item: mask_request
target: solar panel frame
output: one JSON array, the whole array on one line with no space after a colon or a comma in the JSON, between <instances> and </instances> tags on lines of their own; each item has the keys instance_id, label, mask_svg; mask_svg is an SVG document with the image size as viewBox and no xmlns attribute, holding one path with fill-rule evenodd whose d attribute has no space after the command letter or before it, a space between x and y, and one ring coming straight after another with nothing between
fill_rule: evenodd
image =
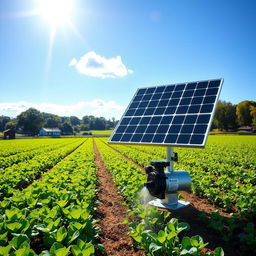
<instances>
[{"instance_id":1,"label":"solar panel frame","mask_svg":"<svg viewBox=\"0 0 256 256\"><path fill-rule=\"evenodd\" d=\"M165 85L138 88L133 97L115 128L108 142L114 144L152 145L159 146L184 147L192 147L201 148L205 147L209 132L213 119L224 79L222 77L218 79L213 79ZM131 139L134 136L141 137L140 142L124 141L111 141L116 132L119 128L121 123L124 119L129 111L132 117L128 117L131 119L136 117L140 118L139 123L144 118L150 118L150 121L157 116L154 115L157 110L160 113L161 117L159 124L164 117L172 117L169 115L173 115L172 118L179 117L184 111L184 119L179 131L179 137L177 134L177 141L187 141L186 134L180 134L184 125L194 125L194 130L195 130L196 121L205 114L210 115L208 122L204 121L201 126L205 129L205 133L191 133L189 141L193 141L197 138L204 136L202 143L198 144L167 143L158 143L155 137L157 134L151 132L151 136L147 133L132 134L123 132L123 136ZM166 115L161 114L163 107L157 108L160 102L165 105L165 100L159 101L157 102L159 96L157 94L162 92L166 93L164 95L169 103L173 104L173 106L168 106L165 110ZM189 105L178 105L183 100L188 101L190 96L190 104L194 100L199 102L200 94L203 94L201 102L192 106L187 103ZM142 116L137 106L144 105L144 113L150 116ZM193 111L194 111L194 116L197 115L196 120L190 123L186 123L186 119L193 117ZM210 86L210 82L215 82L216 80L219 84L218 89L215 85ZM192 90L199 95L188 96L189 94L189 90ZM175 137L175 134L166 133L164 138L171 137ZM144 128L145 125L136 126L135 130ZM132 111L130 110L133 103L136 110ZM206 111L211 105L213 103L211 111ZM135 101L136 96L138 100L144 99L145 101ZM155 127L150 123L151 128L153 131ZM217 96L210 94L215 91ZM153 137L149 143L148 141L150 136ZM207 112L200 112L197 110L203 110ZM187 110L182 106L188 106ZM179 108L180 113L176 114ZM169 90L172 94L167 94ZM162 136L160 132L157 136ZM181 94L176 92L182 91L183 90ZM134 115L137 111L138 116ZM215 97L214 102L212 102L214 97ZM151 100L157 101L155 103ZM183 89L187 86L186 90ZM156 127L155 133L158 128ZM141 140L145 137L144 141ZM187 111L192 111L192 112L185 112ZM122 128L126 131L124 127Z\"/></svg>"}]
</instances>

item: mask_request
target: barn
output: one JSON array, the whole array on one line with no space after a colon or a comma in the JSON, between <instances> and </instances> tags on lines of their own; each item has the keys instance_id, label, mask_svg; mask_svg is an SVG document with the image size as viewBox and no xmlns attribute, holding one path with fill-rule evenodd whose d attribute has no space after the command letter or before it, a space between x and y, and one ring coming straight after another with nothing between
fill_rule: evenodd
<instances>
[{"instance_id":1,"label":"barn","mask_svg":"<svg viewBox=\"0 0 256 256\"><path fill-rule=\"evenodd\" d=\"M246 131L250 132L253 131L253 127L251 126L242 126L238 128L238 131Z\"/></svg>"},{"instance_id":2,"label":"barn","mask_svg":"<svg viewBox=\"0 0 256 256\"><path fill-rule=\"evenodd\" d=\"M10 139L15 139L15 130L13 129L8 129L4 131L3 132L3 138L5 139L9 138Z\"/></svg>"},{"instance_id":3,"label":"barn","mask_svg":"<svg viewBox=\"0 0 256 256\"><path fill-rule=\"evenodd\" d=\"M45 136L56 137L60 137L61 133L61 130L58 128L42 128L39 132L39 136Z\"/></svg>"}]
</instances>

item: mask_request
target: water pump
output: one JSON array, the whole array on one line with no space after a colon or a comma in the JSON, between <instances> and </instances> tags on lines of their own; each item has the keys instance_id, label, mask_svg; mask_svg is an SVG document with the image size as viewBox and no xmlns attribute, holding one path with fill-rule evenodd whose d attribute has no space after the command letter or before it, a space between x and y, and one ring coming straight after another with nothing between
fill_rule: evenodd
<instances>
[{"instance_id":1,"label":"water pump","mask_svg":"<svg viewBox=\"0 0 256 256\"><path fill-rule=\"evenodd\" d=\"M189 174L185 171L173 171L173 161L177 161L178 159L177 153L174 153L172 148L167 148L167 161L150 161L151 166L146 166L145 170L148 176L145 185L151 195L157 198L157 199L150 201L149 204L162 208L170 209L174 210L179 209L188 205L189 205L189 202L178 200L178 196L177 191L189 191L191 187L191 179ZM167 167L167 171L163 170Z\"/></svg>"}]
</instances>

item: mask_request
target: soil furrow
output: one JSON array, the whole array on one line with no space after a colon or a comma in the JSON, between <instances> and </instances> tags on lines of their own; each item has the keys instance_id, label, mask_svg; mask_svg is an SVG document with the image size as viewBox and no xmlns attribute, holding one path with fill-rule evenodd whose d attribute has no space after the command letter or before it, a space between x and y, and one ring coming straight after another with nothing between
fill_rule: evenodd
<instances>
[{"instance_id":1,"label":"soil furrow","mask_svg":"<svg viewBox=\"0 0 256 256\"><path fill-rule=\"evenodd\" d=\"M99 179L98 186L98 200L101 202L97 208L95 217L100 220L99 222L99 226L101 229L100 241L104 246L106 250L106 255L113 256L133 255L140 256L144 255L144 251L136 251L133 247L133 242L131 238L127 234L129 230L128 226L122 223L126 216L128 209L128 207L122 204L125 201L116 188L111 176L106 168L94 141L94 149L96 161L97 174Z\"/></svg>"}]
</instances>

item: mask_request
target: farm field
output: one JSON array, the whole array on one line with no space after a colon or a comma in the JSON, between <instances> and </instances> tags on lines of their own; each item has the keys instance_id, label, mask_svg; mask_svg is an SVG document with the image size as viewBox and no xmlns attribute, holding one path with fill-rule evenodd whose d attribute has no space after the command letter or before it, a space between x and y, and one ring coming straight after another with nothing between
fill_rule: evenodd
<instances>
[{"instance_id":1,"label":"farm field","mask_svg":"<svg viewBox=\"0 0 256 256\"><path fill-rule=\"evenodd\" d=\"M175 165L175 170L187 170L192 178L192 193L181 192L180 196L191 202L191 206L182 212L166 212L143 206L139 195L146 179L143 169L152 160L166 159L164 147L135 146L107 144L107 138L23 139L0 142L0 255L105 255L105 250L108 255L223 255L222 247L226 255L252 255L256 248L256 187L256 136L217 136L210 136L205 149L174 148L180 159ZM127 226L134 249L129 250L118 239L118 234L105 234L103 224L108 218L107 214L99 214L98 208L118 209L123 204L129 212L123 212L123 221L114 224L119 227ZM112 196L118 195L123 197L123 202L113 204L105 202L102 198L102 188L98 188L104 173L113 181ZM109 243L111 239L116 240L114 251L109 252ZM104 171L99 175L99 169Z\"/></svg>"}]
</instances>

